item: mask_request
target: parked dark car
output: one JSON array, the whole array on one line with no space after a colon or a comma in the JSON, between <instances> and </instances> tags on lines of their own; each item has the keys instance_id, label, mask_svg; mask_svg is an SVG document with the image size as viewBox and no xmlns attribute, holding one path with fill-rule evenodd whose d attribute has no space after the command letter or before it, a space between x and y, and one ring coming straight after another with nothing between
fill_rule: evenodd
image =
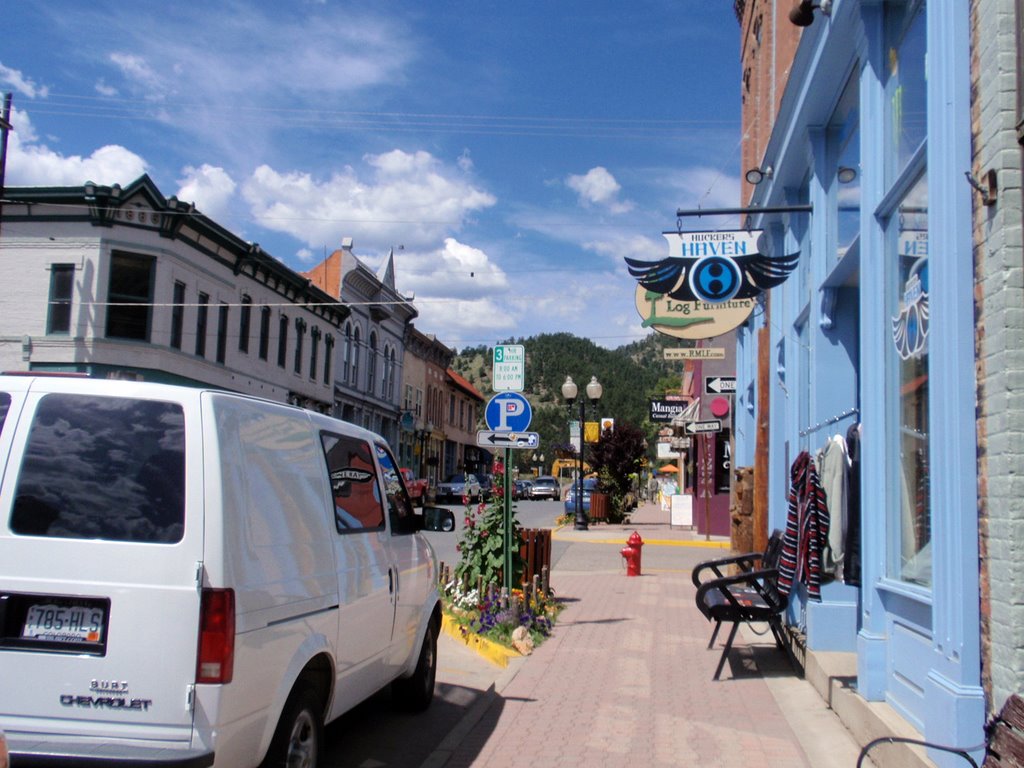
<instances>
[{"instance_id":1,"label":"parked dark car","mask_svg":"<svg viewBox=\"0 0 1024 768\"><path fill-rule=\"evenodd\" d=\"M513 500L519 500L530 498L530 489L532 485L531 481L523 479L521 480L515 480L513 487Z\"/></svg>"},{"instance_id":2,"label":"parked dark car","mask_svg":"<svg viewBox=\"0 0 1024 768\"><path fill-rule=\"evenodd\" d=\"M492 497L494 489L494 476L490 474L483 474L478 477L480 486L481 498L486 501L489 501Z\"/></svg>"},{"instance_id":3,"label":"parked dark car","mask_svg":"<svg viewBox=\"0 0 1024 768\"><path fill-rule=\"evenodd\" d=\"M540 476L532 480L532 484L530 490L530 499L542 499L559 500L561 496L561 488L558 479L552 476Z\"/></svg>"},{"instance_id":4,"label":"parked dark car","mask_svg":"<svg viewBox=\"0 0 1024 768\"><path fill-rule=\"evenodd\" d=\"M589 513L591 504L591 493L597 489L598 482L598 478L584 478L583 483L582 506L583 511ZM569 515L575 514L576 508L576 483L573 483L569 488L564 504L565 513Z\"/></svg>"}]
</instances>

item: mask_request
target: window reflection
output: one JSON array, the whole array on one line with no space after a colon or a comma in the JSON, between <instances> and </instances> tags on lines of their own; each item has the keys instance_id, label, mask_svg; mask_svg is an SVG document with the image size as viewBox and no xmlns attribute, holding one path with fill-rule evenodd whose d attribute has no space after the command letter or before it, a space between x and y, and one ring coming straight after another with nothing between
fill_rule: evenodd
<instances>
[{"instance_id":1,"label":"window reflection","mask_svg":"<svg viewBox=\"0 0 1024 768\"><path fill-rule=\"evenodd\" d=\"M903 170L926 138L926 43L925 4L920 1L886 5L887 60L888 74L886 84L886 96L888 100L890 157L888 181L892 182Z\"/></svg>"},{"instance_id":2,"label":"window reflection","mask_svg":"<svg viewBox=\"0 0 1024 768\"><path fill-rule=\"evenodd\" d=\"M184 416L180 405L124 398L53 394L42 398L36 411L19 475L10 527L16 534L64 538L163 543L180 542L184 529Z\"/></svg>"},{"instance_id":3,"label":"window reflection","mask_svg":"<svg viewBox=\"0 0 1024 768\"><path fill-rule=\"evenodd\" d=\"M900 579L924 585L931 584L929 438L929 380L928 357L929 336L928 213L928 179L924 175L910 190L900 203L891 224L889 241L895 275L894 286L890 296L892 340L898 374L896 399L899 405L899 494L898 565Z\"/></svg>"}]
</instances>

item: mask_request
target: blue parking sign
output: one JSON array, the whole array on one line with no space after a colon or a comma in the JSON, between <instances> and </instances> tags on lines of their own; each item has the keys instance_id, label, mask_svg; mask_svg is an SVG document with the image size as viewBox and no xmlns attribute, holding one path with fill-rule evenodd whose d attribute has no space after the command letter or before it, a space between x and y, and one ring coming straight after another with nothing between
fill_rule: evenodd
<instances>
[{"instance_id":1,"label":"blue parking sign","mask_svg":"<svg viewBox=\"0 0 1024 768\"><path fill-rule=\"evenodd\" d=\"M532 419L532 409L528 400L521 394L514 392L503 392L492 397L485 408L485 419L489 429L498 432L522 432L527 430Z\"/></svg>"}]
</instances>

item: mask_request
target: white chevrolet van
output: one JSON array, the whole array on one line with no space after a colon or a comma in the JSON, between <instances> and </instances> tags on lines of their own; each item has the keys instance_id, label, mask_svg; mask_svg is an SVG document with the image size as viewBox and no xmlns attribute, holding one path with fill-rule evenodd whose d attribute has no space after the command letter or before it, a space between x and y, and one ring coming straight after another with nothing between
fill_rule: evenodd
<instances>
[{"instance_id":1,"label":"white chevrolet van","mask_svg":"<svg viewBox=\"0 0 1024 768\"><path fill-rule=\"evenodd\" d=\"M317 765L324 725L389 683L399 704L411 709L425 709L433 695L440 613L435 555L418 529L452 530L452 512L434 507L415 514L393 455L379 435L302 409L220 391L81 378L5 375L0 380L0 730L6 733L12 765L252 766Z\"/></svg>"}]
</instances>

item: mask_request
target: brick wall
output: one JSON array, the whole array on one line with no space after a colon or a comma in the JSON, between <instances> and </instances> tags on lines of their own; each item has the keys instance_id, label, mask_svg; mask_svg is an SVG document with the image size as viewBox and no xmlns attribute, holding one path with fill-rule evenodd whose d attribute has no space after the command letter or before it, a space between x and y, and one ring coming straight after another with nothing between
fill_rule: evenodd
<instances>
[{"instance_id":1,"label":"brick wall","mask_svg":"<svg viewBox=\"0 0 1024 768\"><path fill-rule=\"evenodd\" d=\"M1021 147L1017 144L1015 131L1017 102L1017 44L1014 0L972 0L972 91L973 175L983 182L990 168L997 171L999 197L995 205L985 206L976 194L974 211L978 449L978 477L983 675L990 713L998 710L1009 694L1024 690L1024 514L1024 277L1022 240Z\"/></svg>"}]
</instances>

